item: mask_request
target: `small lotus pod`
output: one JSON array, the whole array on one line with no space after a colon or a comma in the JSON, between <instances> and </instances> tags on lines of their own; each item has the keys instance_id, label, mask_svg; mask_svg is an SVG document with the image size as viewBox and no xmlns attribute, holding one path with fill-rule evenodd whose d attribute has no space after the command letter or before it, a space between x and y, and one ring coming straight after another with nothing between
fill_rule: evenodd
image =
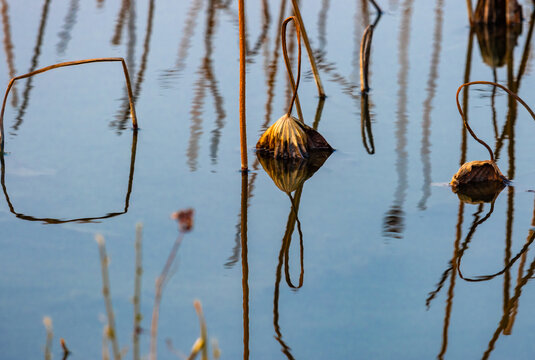
<instances>
[{"instance_id":1,"label":"small lotus pod","mask_svg":"<svg viewBox=\"0 0 535 360\"><path fill-rule=\"evenodd\" d=\"M284 160L275 158L267 154L258 152L257 154L259 161L264 169L268 174L279 189L286 193L290 193L296 190L318 170L324 163L330 155L331 151L317 151L312 153L310 157L306 159L295 158Z\"/></svg>"},{"instance_id":2,"label":"small lotus pod","mask_svg":"<svg viewBox=\"0 0 535 360\"><path fill-rule=\"evenodd\" d=\"M285 114L264 132L257 143L256 148L258 152L271 155L276 158L305 158L309 157L311 151L318 150L332 152L332 148L323 137L323 136L291 115Z\"/></svg>"},{"instance_id":3,"label":"small lotus pod","mask_svg":"<svg viewBox=\"0 0 535 360\"><path fill-rule=\"evenodd\" d=\"M480 184L490 182L495 182L503 184L506 184L508 180L506 178L501 172L493 160L486 160L484 161L473 161L463 164L456 174L452 178L450 184L452 187L452 191L457 192L462 186L469 185Z\"/></svg>"},{"instance_id":4,"label":"small lotus pod","mask_svg":"<svg viewBox=\"0 0 535 360\"><path fill-rule=\"evenodd\" d=\"M487 182L472 183L463 185L456 188L456 193L459 198L462 202L471 204L490 203L494 201L505 187L504 183L500 181L485 181Z\"/></svg>"}]
</instances>

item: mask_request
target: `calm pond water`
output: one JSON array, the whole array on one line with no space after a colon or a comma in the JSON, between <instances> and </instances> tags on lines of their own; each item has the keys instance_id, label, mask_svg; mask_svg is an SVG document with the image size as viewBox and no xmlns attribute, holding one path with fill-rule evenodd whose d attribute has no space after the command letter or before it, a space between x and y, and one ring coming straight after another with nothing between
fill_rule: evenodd
<instances>
[{"instance_id":1,"label":"calm pond water","mask_svg":"<svg viewBox=\"0 0 535 360\"><path fill-rule=\"evenodd\" d=\"M125 82L120 63L99 63L59 69L16 82L8 100L5 117L6 141L2 174L4 198L0 206L0 334L1 359L33 359L45 357L46 333L42 317L49 316L53 323L52 358L63 358L59 338L64 338L72 352L69 359L94 359L102 357L102 332L107 321L96 233L105 236L118 344L132 358L136 252L135 223L143 223L140 354L149 354L150 326L157 278L178 235L177 223L169 218L173 210L195 208L195 228L185 236L163 293L159 319L158 358L177 359L166 343L187 353L200 332L192 302L201 299L210 336L217 339L224 359L476 359L529 359L534 355L535 308L534 259L531 249L535 233L535 153L533 149L534 120L498 88L474 85L463 99L475 132L495 149L501 171L514 182L500 193L492 204L461 202L446 184L464 161L488 159L488 152L465 133L455 105L456 88L467 80L495 80L518 92L528 104L535 105L535 78L531 48L532 2L523 1L525 19L520 34L512 29L494 39L483 32L470 32L464 3L447 1L377 0L384 12L374 30L370 72L369 121L360 95L359 48L364 28L375 20L376 12L366 1L313 0L302 3L302 12L328 98L320 103L306 56L300 94L305 121L317 128L337 151L289 197L279 187L284 182L257 160L253 147L262 132L284 113L290 94L279 47L278 26L280 19L291 14L291 1L247 1L247 128L250 174L241 177L239 151L237 2L208 0L174 1L38 1L2 0L2 41L0 83L6 85L11 77L62 61L101 57L125 57L130 72L140 130L136 136L131 128ZM299 222L295 219L292 202L298 210Z\"/></svg>"}]
</instances>

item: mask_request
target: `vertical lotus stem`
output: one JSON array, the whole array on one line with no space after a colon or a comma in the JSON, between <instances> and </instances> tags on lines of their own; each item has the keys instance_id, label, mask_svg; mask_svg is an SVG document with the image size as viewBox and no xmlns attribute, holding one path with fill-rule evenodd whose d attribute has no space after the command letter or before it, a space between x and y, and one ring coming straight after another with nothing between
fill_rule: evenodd
<instances>
[{"instance_id":1,"label":"vertical lotus stem","mask_svg":"<svg viewBox=\"0 0 535 360\"><path fill-rule=\"evenodd\" d=\"M106 253L105 242L103 235L98 234L95 238L98 245L101 265L102 281L103 284L102 291L105 302L108 323L107 326L107 338L111 341L113 354L115 360L121 359L121 356L117 339L117 335L115 325L115 321L112 303L111 300L111 290L108 269L109 259Z\"/></svg>"},{"instance_id":2,"label":"vertical lotus stem","mask_svg":"<svg viewBox=\"0 0 535 360\"><path fill-rule=\"evenodd\" d=\"M139 343L139 336L141 328L140 325L142 317L140 309L141 289L142 271L142 229L143 227L141 223L136 224L136 229L135 252L136 256L135 271L135 281L133 302L134 308L133 342L133 360L140 360Z\"/></svg>"},{"instance_id":3,"label":"vertical lotus stem","mask_svg":"<svg viewBox=\"0 0 535 360\"><path fill-rule=\"evenodd\" d=\"M468 18L470 25L472 25L474 21L473 18L473 13L472 0L466 0L467 6Z\"/></svg>"},{"instance_id":4,"label":"vertical lotus stem","mask_svg":"<svg viewBox=\"0 0 535 360\"><path fill-rule=\"evenodd\" d=\"M370 53L371 51L371 43L373 35L373 25L368 25L366 28L362 38L360 52L360 77L361 93L366 93L369 91L368 74Z\"/></svg>"},{"instance_id":5,"label":"vertical lotus stem","mask_svg":"<svg viewBox=\"0 0 535 360\"><path fill-rule=\"evenodd\" d=\"M484 141L479 139L472 130L468 124L459 102L459 94L462 89L466 86L474 85L475 84L492 85L496 86L507 92L511 96L523 105L533 118L535 121L535 114L527 104L517 95L504 86L498 83L486 81L473 81L461 85L457 90L456 99L458 110L463 120L465 126L473 138L485 147L488 151L492 162L496 161L492 150Z\"/></svg>"},{"instance_id":6,"label":"vertical lotus stem","mask_svg":"<svg viewBox=\"0 0 535 360\"><path fill-rule=\"evenodd\" d=\"M241 160L241 171L248 171L247 147L246 132L246 98L246 62L245 55L246 57L245 18L244 0L239 0L239 34L240 68L239 104L240 130Z\"/></svg>"},{"instance_id":7,"label":"vertical lotus stem","mask_svg":"<svg viewBox=\"0 0 535 360\"><path fill-rule=\"evenodd\" d=\"M285 63L290 81L293 91L293 95L288 108L287 115L291 117L291 112L296 99L299 84L300 80L301 58L300 28L300 24L295 16L291 16L284 20L281 31L282 47ZM291 21L294 22L296 30L296 35L298 43L298 55L297 76L294 82L294 80L287 49L286 38L287 23ZM303 114L298 111L301 122L305 122L302 115Z\"/></svg>"},{"instance_id":8,"label":"vertical lotus stem","mask_svg":"<svg viewBox=\"0 0 535 360\"><path fill-rule=\"evenodd\" d=\"M316 64L312 50L308 38L306 31L297 2L297 0L292 0L292 2L295 14L299 22L302 32L303 40L305 44L311 65L312 70L314 77L318 90L318 94L321 99L326 97Z\"/></svg>"},{"instance_id":9,"label":"vertical lotus stem","mask_svg":"<svg viewBox=\"0 0 535 360\"><path fill-rule=\"evenodd\" d=\"M12 78L9 83L5 93L0 114L0 151L3 151L5 138L3 122L6 103L8 95L16 80L27 78L56 68L78 65L90 63L120 61L122 64L129 97L130 110L132 119L132 125L135 131L138 129L137 117L134 106L133 95L127 66L125 60L119 57L111 57L109 58L98 58L64 62L52 65Z\"/></svg>"}]
</instances>

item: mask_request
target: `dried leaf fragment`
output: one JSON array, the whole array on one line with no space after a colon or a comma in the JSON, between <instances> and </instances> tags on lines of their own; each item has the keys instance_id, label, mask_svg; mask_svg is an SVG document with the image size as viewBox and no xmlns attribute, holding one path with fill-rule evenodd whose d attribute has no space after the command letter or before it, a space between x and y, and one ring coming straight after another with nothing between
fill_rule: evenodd
<instances>
[{"instance_id":1,"label":"dried leaf fragment","mask_svg":"<svg viewBox=\"0 0 535 360\"><path fill-rule=\"evenodd\" d=\"M288 114L285 114L264 132L257 143L256 148L258 152L269 154L276 158L305 158L309 157L311 151L319 150L332 152L333 150L321 134Z\"/></svg>"},{"instance_id":2,"label":"dried leaf fragment","mask_svg":"<svg viewBox=\"0 0 535 360\"><path fill-rule=\"evenodd\" d=\"M450 184L454 192L458 192L460 188L469 185L481 184L489 182L495 182L503 184L507 183L507 179L501 172L495 162L490 160L486 160L484 161L473 161L463 164L456 174L452 178Z\"/></svg>"}]
</instances>

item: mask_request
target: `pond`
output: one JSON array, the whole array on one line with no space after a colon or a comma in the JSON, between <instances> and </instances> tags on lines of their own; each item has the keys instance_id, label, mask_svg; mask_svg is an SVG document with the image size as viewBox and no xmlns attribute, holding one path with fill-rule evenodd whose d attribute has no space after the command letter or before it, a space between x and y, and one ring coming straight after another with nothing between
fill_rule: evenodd
<instances>
[{"instance_id":1,"label":"pond","mask_svg":"<svg viewBox=\"0 0 535 360\"><path fill-rule=\"evenodd\" d=\"M383 10L381 18L368 1L310 0L301 4L302 15L327 97L320 100L305 49L299 95L304 121L318 130L336 150L320 166L288 169L258 159L254 147L261 134L286 111L291 92L280 48L279 23L293 12L291 0L246 2L247 54L246 106L249 173L240 173L238 2L210 0L36 1L1 0L2 30L0 83L7 85L11 78L59 62L104 57L124 57L130 75L139 131L132 130L127 89L120 62L104 62L56 69L15 82L7 101L4 121L6 150L2 160L0 283L0 347L3 359L64 358L60 337L70 350L69 359L103 358L103 341L116 342L108 350L126 349L125 359L149 355L156 281L178 241L182 240L164 284L159 313L157 348L158 359L177 359L177 351L188 353L201 332L193 301L201 301L210 339L217 339L222 359L389 359L532 358L535 310L527 306L535 301L533 241L535 237L535 153L532 145L535 123L526 110L500 89L486 85L466 87L460 98L474 131L492 147L502 172L512 183L485 203L456 195L447 184L463 162L488 159L488 152L465 131L454 100L457 87L470 80L496 81L514 91L530 105L535 105L535 79L532 49L533 9L530 1L522 1L524 20L521 26L496 34L470 28L465 4L444 1L376 0ZM376 19L371 47L368 96L361 96L359 52L363 33ZM170 214L188 208L194 209L193 228L185 234ZM105 336L110 317L109 299L115 317L114 337ZM288 34L289 51L296 60L295 36ZM136 244L136 224L142 224L141 236ZM110 280L103 296L103 272ZM53 337L42 324L50 319ZM138 309L133 302L136 291L140 300ZM95 235L105 238L99 249Z\"/></svg>"}]
</instances>

